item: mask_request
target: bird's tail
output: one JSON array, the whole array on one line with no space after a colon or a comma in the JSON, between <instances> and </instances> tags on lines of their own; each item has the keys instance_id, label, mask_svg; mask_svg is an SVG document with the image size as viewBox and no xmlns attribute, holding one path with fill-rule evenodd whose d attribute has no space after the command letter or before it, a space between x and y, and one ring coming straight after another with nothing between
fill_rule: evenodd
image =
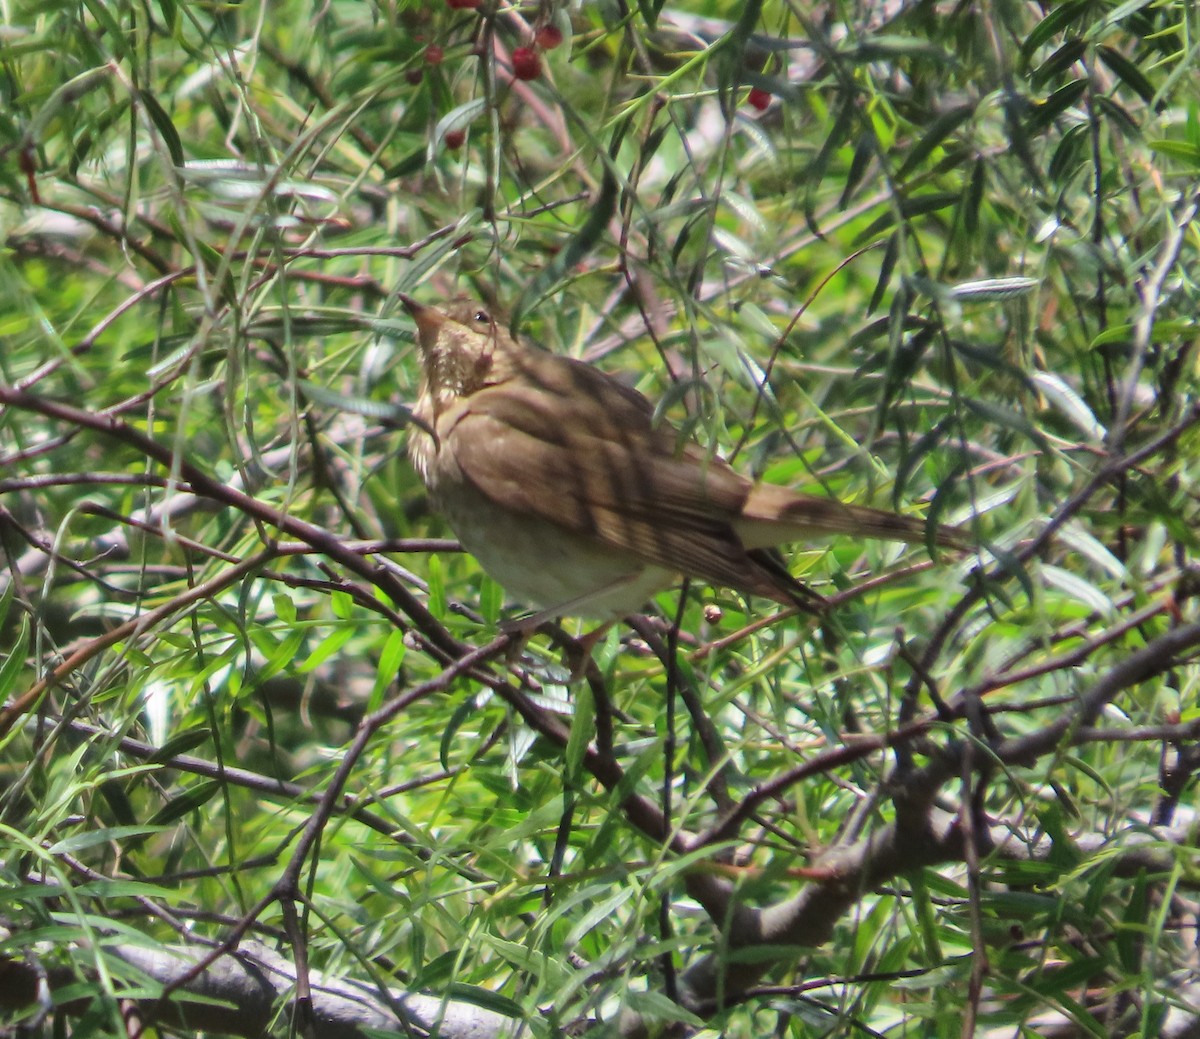
<instances>
[{"instance_id":1,"label":"bird's tail","mask_svg":"<svg viewBox=\"0 0 1200 1039\"><path fill-rule=\"evenodd\" d=\"M845 504L833 499L797 493L783 487L763 483L753 488L735 525L743 544L749 549L777 546L816 536L840 535L923 544L927 542L929 525L921 518L901 515L868 507ZM973 545L965 530L953 526L941 525L934 528L934 543L942 547L967 550Z\"/></svg>"}]
</instances>

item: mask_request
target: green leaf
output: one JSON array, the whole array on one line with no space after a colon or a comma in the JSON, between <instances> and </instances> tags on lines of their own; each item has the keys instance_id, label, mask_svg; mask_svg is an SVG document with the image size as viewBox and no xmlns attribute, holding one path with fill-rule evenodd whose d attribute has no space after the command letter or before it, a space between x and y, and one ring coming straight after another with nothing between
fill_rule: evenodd
<instances>
[{"instance_id":1,"label":"green leaf","mask_svg":"<svg viewBox=\"0 0 1200 1039\"><path fill-rule=\"evenodd\" d=\"M881 61L893 61L904 58L925 59L933 64L951 68L959 64L957 56L945 50L933 42L910 36L880 34L872 36L865 41L848 49L844 54L849 60L860 63L871 63Z\"/></svg>"},{"instance_id":2,"label":"green leaf","mask_svg":"<svg viewBox=\"0 0 1200 1039\"><path fill-rule=\"evenodd\" d=\"M4 630L12 602L14 598L14 586L12 582L8 582L0 591L0 631ZM4 695L4 690L0 687L0 696Z\"/></svg>"},{"instance_id":3,"label":"green leaf","mask_svg":"<svg viewBox=\"0 0 1200 1039\"><path fill-rule=\"evenodd\" d=\"M959 199L959 194L950 192L923 192L901 199L899 206L900 216L906 220L936 212L956 205ZM897 219L895 208L890 208L855 236L855 244L861 244L871 240L896 223Z\"/></svg>"},{"instance_id":4,"label":"green leaf","mask_svg":"<svg viewBox=\"0 0 1200 1039\"><path fill-rule=\"evenodd\" d=\"M595 706L590 684L586 682L576 683L574 699L574 709L565 757L565 775L571 783L577 783L582 775L582 764L588 748L595 733Z\"/></svg>"},{"instance_id":5,"label":"green leaf","mask_svg":"<svg viewBox=\"0 0 1200 1039\"><path fill-rule=\"evenodd\" d=\"M909 448L902 454L897 470L893 493L893 506L897 507L902 503L910 479L926 458L942 443L951 424L951 419L948 415L932 426Z\"/></svg>"},{"instance_id":6,"label":"green leaf","mask_svg":"<svg viewBox=\"0 0 1200 1039\"><path fill-rule=\"evenodd\" d=\"M316 647L296 668L297 672L303 674L311 673L337 654L350 640L356 632L356 627L346 624L338 624L331 632L320 639Z\"/></svg>"},{"instance_id":7,"label":"green leaf","mask_svg":"<svg viewBox=\"0 0 1200 1039\"><path fill-rule=\"evenodd\" d=\"M875 313L882 301L892 280L896 264L899 256L900 244L902 236L898 233L893 233L888 239L881 262L880 270L867 307L867 314ZM889 319L883 319L882 330L886 331L889 324Z\"/></svg>"},{"instance_id":8,"label":"green leaf","mask_svg":"<svg viewBox=\"0 0 1200 1039\"><path fill-rule=\"evenodd\" d=\"M1080 38L1074 38L1067 41L1054 52L1030 77L1030 85L1036 88L1043 86L1049 81L1053 79L1079 61L1087 50L1087 42Z\"/></svg>"},{"instance_id":9,"label":"green leaf","mask_svg":"<svg viewBox=\"0 0 1200 1039\"><path fill-rule=\"evenodd\" d=\"M48 854L53 855L69 854L73 855L98 845L107 843L120 844L132 838L144 837L151 834L163 832L163 827L133 825L102 828L75 834L57 841L47 849Z\"/></svg>"},{"instance_id":10,"label":"green leaf","mask_svg":"<svg viewBox=\"0 0 1200 1039\"><path fill-rule=\"evenodd\" d=\"M1026 127L1030 133L1035 134L1047 127L1062 113L1073 106L1082 98L1088 87L1087 81L1077 80L1068 83L1054 92L1044 101L1034 107L1026 120Z\"/></svg>"},{"instance_id":11,"label":"green leaf","mask_svg":"<svg viewBox=\"0 0 1200 1039\"><path fill-rule=\"evenodd\" d=\"M217 779L197 783L171 798L154 815L148 824L150 828L159 828L177 820L203 807L220 794L221 784Z\"/></svg>"},{"instance_id":12,"label":"green leaf","mask_svg":"<svg viewBox=\"0 0 1200 1039\"><path fill-rule=\"evenodd\" d=\"M1107 34L1110 30L1156 1L1154 0L1125 0L1125 2L1105 12L1103 17L1094 21L1089 28L1090 33L1097 35Z\"/></svg>"},{"instance_id":13,"label":"green leaf","mask_svg":"<svg viewBox=\"0 0 1200 1039\"><path fill-rule=\"evenodd\" d=\"M909 151L896 175L896 180L903 180L924 161L960 126L974 115L975 104L967 103L949 109L935 118L923 136Z\"/></svg>"},{"instance_id":14,"label":"green leaf","mask_svg":"<svg viewBox=\"0 0 1200 1039\"><path fill-rule=\"evenodd\" d=\"M990 302L1007 300L1032 293L1042 285L1040 279L1024 277L1006 277L986 279L960 283L948 287L947 294L952 298L960 302Z\"/></svg>"},{"instance_id":15,"label":"green leaf","mask_svg":"<svg viewBox=\"0 0 1200 1039\"><path fill-rule=\"evenodd\" d=\"M152 762L164 762L181 755L186 754L210 741L212 733L208 725L198 725L180 731L160 746L148 760Z\"/></svg>"},{"instance_id":16,"label":"green leaf","mask_svg":"<svg viewBox=\"0 0 1200 1039\"><path fill-rule=\"evenodd\" d=\"M978 160L973 164L971 173L965 193L962 211L965 230L972 236L977 233L980 225L980 213L987 186L987 166L983 160Z\"/></svg>"},{"instance_id":17,"label":"green leaf","mask_svg":"<svg viewBox=\"0 0 1200 1039\"><path fill-rule=\"evenodd\" d=\"M839 202L839 208L845 208L851 201L875 154L875 141L872 134L861 134L855 146L850 165L845 178L845 184Z\"/></svg>"},{"instance_id":18,"label":"green leaf","mask_svg":"<svg viewBox=\"0 0 1200 1039\"><path fill-rule=\"evenodd\" d=\"M178 895L173 886L169 887L140 880L121 878L104 878L89 881L75 888L75 894L81 897L100 899L139 898L167 899ZM142 941L146 937L131 929L126 935ZM104 930L112 930L109 926Z\"/></svg>"},{"instance_id":19,"label":"green leaf","mask_svg":"<svg viewBox=\"0 0 1200 1039\"><path fill-rule=\"evenodd\" d=\"M518 1020L523 1020L525 1016L523 1008L510 998L486 988L457 982L453 982L446 987L447 998L466 1002Z\"/></svg>"},{"instance_id":20,"label":"green leaf","mask_svg":"<svg viewBox=\"0 0 1200 1039\"><path fill-rule=\"evenodd\" d=\"M431 137L428 154L432 154L432 150L439 145L446 134L452 130L463 129L467 127L486 111L487 105L486 99L482 97L476 97L456 107L444 115L436 124Z\"/></svg>"},{"instance_id":21,"label":"green leaf","mask_svg":"<svg viewBox=\"0 0 1200 1039\"><path fill-rule=\"evenodd\" d=\"M653 1020L679 1022L695 1028L703 1028L705 1021L659 992L650 990L640 991L629 989L626 994L629 1006L645 1017Z\"/></svg>"},{"instance_id":22,"label":"green leaf","mask_svg":"<svg viewBox=\"0 0 1200 1039\"><path fill-rule=\"evenodd\" d=\"M399 160L385 169L383 175L386 181L400 180L421 172L426 166L429 160L429 150L425 147L421 147L410 152Z\"/></svg>"},{"instance_id":23,"label":"green leaf","mask_svg":"<svg viewBox=\"0 0 1200 1039\"><path fill-rule=\"evenodd\" d=\"M1132 142L1141 143L1142 129L1140 122L1123 104L1113 97L1100 94L1096 99L1096 108L1098 113L1112 132L1121 133Z\"/></svg>"},{"instance_id":24,"label":"green leaf","mask_svg":"<svg viewBox=\"0 0 1200 1039\"><path fill-rule=\"evenodd\" d=\"M1096 49L1099 57L1117 77L1146 103L1151 104L1155 101L1156 93L1155 89L1138 66L1133 63L1118 51L1107 45L1101 45Z\"/></svg>"},{"instance_id":25,"label":"green leaf","mask_svg":"<svg viewBox=\"0 0 1200 1039\"><path fill-rule=\"evenodd\" d=\"M1057 410L1061 414L1065 417L1084 435L1097 442L1102 441L1106 435L1106 430L1096 417L1094 412L1072 387L1057 375L1046 372L1035 372L1029 377L1031 382Z\"/></svg>"},{"instance_id":26,"label":"green leaf","mask_svg":"<svg viewBox=\"0 0 1200 1039\"><path fill-rule=\"evenodd\" d=\"M295 604L290 594L283 592L277 592L272 595L272 601L277 617L286 624L293 625L297 622L297 613Z\"/></svg>"},{"instance_id":27,"label":"green leaf","mask_svg":"<svg viewBox=\"0 0 1200 1039\"><path fill-rule=\"evenodd\" d=\"M147 91L140 91L137 96L146 109L147 114L157 129L176 167L181 168L185 165L186 159L181 140L170 116L162 107L153 94Z\"/></svg>"},{"instance_id":28,"label":"green leaf","mask_svg":"<svg viewBox=\"0 0 1200 1039\"><path fill-rule=\"evenodd\" d=\"M997 402L972 397L962 397L964 405L991 424L1021 433L1045 449L1043 434L1022 414Z\"/></svg>"},{"instance_id":29,"label":"green leaf","mask_svg":"<svg viewBox=\"0 0 1200 1039\"><path fill-rule=\"evenodd\" d=\"M162 19L167 32L171 37L175 37L179 24L178 11L175 0L157 0L157 5L161 13Z\"/></svg>"},{"instance_id":30,"label":"green leaf","mask_svg":"<svg viewBox=\"0 0 1200 1039\"><path fill-rule=\"evenodd\" d=\"M1148 142L1149 147L1156 153L1172 159L1178 160L1193 168L1200 168L1200 147L1192 143L1167 139L1156 139Z\"/></svg>"},{"instance_id":31,"label":"green leaf","mask_svg":"<svg viewBox=\"0 0 1200 1039\"><path fill-rule=\"evenodd\" d=\"M444 619L446 615L447 599L446 595L444 569L440 559L435 554L429 556L427 571L428 593L427 607L432 615L439 620Z\"/></svg>"},{"instance_id":32,"label":"green leaf","mask_svg":"<svg viewBox=\"0 0 1200 1039\"><path fill-rule=\"evenodd\" d=\"M455 738L463 725L468 720L476 717L481 706L479 697L475 695L470 695L457 706L447 719L442 731L439 746L439 761L443 770L449 771L454 765L450 755L455 743Z\"/></svg>"},{"instance_id":33,"label":"green leaf","mask_svg":"<svg viewBox=\"0 0 1200 1039\"><path fill-rule=\"evenodd\" d=\"M99 784L98 790L112 817L119 824L127 826L138 826L139 814L134 809L125 788L126 784L115 779L109 779Z\"/></svg>"},{"instance_id":34,"label":"green leaf","mask_svg":"<svg viewBox=\"0 0 1200 1039\"><path fill-rule=\"evenodd\" d=\"M857 117L855 105L852 101L846 101L840 108L834 123L830 128L817 154L803 176L805 187L804 214L806 223L812 233L818 237L823 237L817 225L816 212L818 190L824 179L833 155L847 140L850 129Z\"/></svg>"},{"instance_id":35,"label":"green leaf","mask_svg":"<svg viewBox=\"0 0 1200 1039\"><path fill-rule=\"evenodd\" d=\"M1089 14L1094 6L1091 0L1068 0L1068 2L1051 5L1048 14L1028 33L1021 47L1021 56L1027 68L1034 53L1075 21Z\"/></svg>"},{"instance_id":36,"label":"green leaf","mask_svg":"<svg viewBox=\"0 0 1200 1039\"><path fill-rule=\"evenodd\" d=\"M381 652L371 696L368 701L368 712L372 712L380 706L388 688L399 679L399 672L407 652L403 631L396 629L390 632ZM347 626L345 630L352 633L352 629Z\"/></svg>"},{"instance_id":37,"label":"green leaf","mask_svg":"<svg viewBox=\"0 0 1200 1039\"><path fill-rule=\"evenodd\" d=\"M1116 608L1112 598L1099 588L1079 575L1054 565L1043 564L1041 570L1046 583L1084 604L1087 608L1095 611L1102 616L1111 617L1115 615Z\"/></svg>"},{"instance_id":38,"label":"green leaf","mask_svg":"<svg viewBox=\"0 0 1200 1039\"><path fill-rule=\"evenodd\" d=\"M607 919L613 916L637 894L632 885L619 888L606 898L596 902L585 912L575 920L572 929L568 933L565 940L568 947L578 946L593 928L600 926Z\"/></svg>"},{"instance_id":39,"label":"green leaf","mask_svg":"<svg viewBox=\"0 0 1200 1039\"><path fill-rule=\"evenodd\" d=\"M1047 166L1047 174L1053 184L1067 186L1078 176L1088 170L1089 156L1089 140L1090 126L1082 123L1070 127L1063 133L1055 149Z\"/></svg>"},{"instance_id":40,"label":"green leaf","mask_svg":"<svg viewBox=\"0 0 1200 1039\"><path fill-rule=\"evenodd\" d=\"M30 635L28 617L22 616L13 648L0 659L0 699L8 697L14 688L18 677L25 669Z\"/></svg>"},{"instance_id":41,"label":"green leaf","mask_svg":"<svg viewBox=\"0 0 1200 1039\"><path fill-rule=\"evenodd\" d=\"M256 679L259 684L276 675L289 669L294 662L300 649L307 638L307 628L299 627L287 630L285 637L278 642L273 649L267 650L267 640L256 636L255 632L251 632L255 644L263 651L267 658L256 674Z\"/></svg>"},{"instance_id":42,"label":"green leaf","mask_svg":"<svg viewBox=\"0 0 1200 1039\"><path fill-rule=\"evenodd\" d=\"M1156 320L1151 332L1150 341L1154 343L1170 343L1195 335L1200 326L1200 322L1190 318ZM1089 343L1089 348L1093 350L1112 345L1126 346L1131 342L1134 332L1133 325L1127 323L1114 325L1093 337Z\"/></svg>"}]
</instances>

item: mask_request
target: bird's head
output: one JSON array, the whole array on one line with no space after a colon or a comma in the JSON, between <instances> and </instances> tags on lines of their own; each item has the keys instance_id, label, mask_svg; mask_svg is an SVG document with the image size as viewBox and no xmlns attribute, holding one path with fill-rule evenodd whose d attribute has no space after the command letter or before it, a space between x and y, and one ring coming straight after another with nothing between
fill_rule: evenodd
<instances>
[{"instance_id":1,"label":"bird's head","mask_svg":"<svg viewBox=\"0 0 1200 1039\"><path fill-rule=\"evenodd\" d=\"M519 348L507 330L479 303L460 299L441 309L423 304L402 293L399 298L416 323L422 356L426 386L437 402L444 405L459 397L468 396L487 386L503 381L511 375Z\"/></svg>"}]
</instances>

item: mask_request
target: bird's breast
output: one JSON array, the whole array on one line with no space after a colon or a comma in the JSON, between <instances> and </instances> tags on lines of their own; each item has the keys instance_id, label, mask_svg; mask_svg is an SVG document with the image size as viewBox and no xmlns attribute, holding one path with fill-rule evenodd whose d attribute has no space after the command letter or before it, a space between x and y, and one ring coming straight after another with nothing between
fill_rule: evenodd
<instances>
[{"instance_id":1,"label":"bird's breast","mask_svg":"<svg viewBox=\"0 0 1200 1039\"><path fill-rule=\"evenodd\" d=\"M427 435L414 433L408 447L414 466L423 478L435 508L441 513L466 550L474 556L484 570L521 604L606 621L638 611L652 595L673 583L675 573L646 563L637 557L540 517L511 509L491 499L466 479L446 443L437 444Z\"/></svg>"}]
</instances>

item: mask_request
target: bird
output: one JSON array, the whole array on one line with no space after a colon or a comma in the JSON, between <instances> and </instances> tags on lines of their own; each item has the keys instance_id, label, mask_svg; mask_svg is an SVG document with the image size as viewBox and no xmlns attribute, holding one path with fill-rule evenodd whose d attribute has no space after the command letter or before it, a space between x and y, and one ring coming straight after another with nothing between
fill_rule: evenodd
<instances>
[{"instance_id":1,"label":"bird","mask_svg":"<svg viewBox=\"0 0 1200 1039\"><path fill-rule=\"evenodd\" d=\"M462 298L438 308L401 293L398 298L415 323L423 371L407 444L411 462L459 542L516 601L541 609L540 618L571 616L608 622L639 612L651 598L684 577L819 614L826 599L790 574L776 548L820 536L839 535L915 543L928 539L925 520L751 481L720 457L659 419L649 398L596 367L520 341L481 304ZM935 526L932 541L945 548L968 549L969 541L960 527Z\"/></svg>"}]
</instances>

